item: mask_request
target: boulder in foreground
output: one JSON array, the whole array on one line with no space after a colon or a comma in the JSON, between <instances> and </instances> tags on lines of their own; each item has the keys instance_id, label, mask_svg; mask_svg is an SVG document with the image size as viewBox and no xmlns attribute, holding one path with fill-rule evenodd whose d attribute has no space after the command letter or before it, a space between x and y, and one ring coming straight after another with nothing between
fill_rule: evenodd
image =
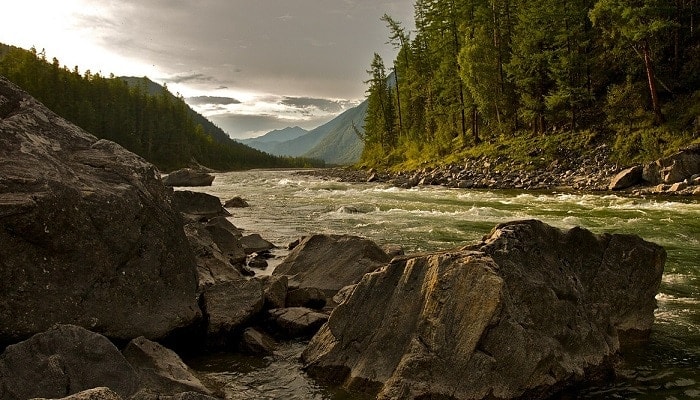
<instances>
[{"instance_id":1,"label":"boulder in foreground","mask_svg":"<svg viewBox=\"0 0 700 400\"><path fill-rule=\"evenodd\" d=\"M199 315L196 300L196 273L193 256L182 228L182 218L171 206L171 192L163 185L158 170L141 158L110 141L98 139L55 114L4 78L0 77L0 272L0 344L14 343L46 330L56 323L68 323L82 326L112 338L129 339L140 336L162 338L177 328L191 324Z\"/></svg>"},{"instance_id":2,"label":"boulder in foreground","mask_svg":"<svg viewBox=\"0 0 700 400\"><path fill-rule=\"evenodd\" d=\"M520 221L497 226L481 244L458 250L396 258L386 267L364 276L347 300L338 306L302 355L307 371L318 378L341 384L351 389L377 394L379 399L431 398L480 399L546 398L565 387L609 368L611 359L619 352L621 335L632 332L648 332L653 321L653 310L665 260L665 252L661 247L630 235L597 235L580 228L562 231L537 221Z\"/></svg>"},{"instance_id":3,"label":"boulder in foreground","mask_svg":"<svg viewBox=\"0 0 700 400\"><path fill-rule=\"evenodd\" d=\"M60 398L98 387L106 387L122 397L128 397L138 390L138 379L134 370L117 348L105 337L73 325L57 325L46 332L35 335L27 340L8 347L0 357L0 397L4 400L24 400L35 397Z\"/></svg>"}]
</instances>

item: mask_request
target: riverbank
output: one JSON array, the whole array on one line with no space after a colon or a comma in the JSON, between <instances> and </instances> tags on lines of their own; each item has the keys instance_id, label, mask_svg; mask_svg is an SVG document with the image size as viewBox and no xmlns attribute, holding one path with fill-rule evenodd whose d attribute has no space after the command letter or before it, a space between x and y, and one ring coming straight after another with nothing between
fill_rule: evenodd
<instances>
[{"instance_id":1,"label":"riverbank","mask_svg":"<svg viewBox=\"0 0 700 400\"><path fill-rule=\"evenodd\" d=\"M629 168L609 161L609 148L602 144L588 155L554 161L543 167L532 161L525 164L501 158L491 158L484 156L474 159L467 159L461 164L448 164L441 166L424 168L417 170L403 170L397 171L357 168L353 167L306 170L298 172L302 174L337 179L343 182L376 182L387 183L400 188L409 188L417 186L440 186L467 189L559 190L589 192L601 192L610 191L611 183L616 176ZM662 183L652 184L641 179L641 169L638 180L618 191L635 196L658 195L691 196L700 196L700 175L692 174L673 184ZM661 159L655 162L665 164ZM697 153L697 149L692 149L693 154Z\"/></svg>"}]
</instances>

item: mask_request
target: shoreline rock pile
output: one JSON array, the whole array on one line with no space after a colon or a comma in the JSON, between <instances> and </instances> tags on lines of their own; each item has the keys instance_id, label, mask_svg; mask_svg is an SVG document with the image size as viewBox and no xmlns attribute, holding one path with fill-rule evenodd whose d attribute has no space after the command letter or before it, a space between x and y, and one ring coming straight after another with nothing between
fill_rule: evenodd
<instances>
[{"instance_id":1,"label":"shoreline rock pile","mask_svg":"<svg viewBox=\"0 0 700 400\"><path fill-rule=\"evenodd\" d=\"M639 165L621 170L619 166L608 161L608 148L602 144L593 152L597 155L592 159L582 157L574 160L556 161L542 168L483 157L465 160L463 165L448 165L411 171L390 172L385 171L344 168L336 168L300 171L301 174L333 178L348 182L380 182L403 188L436 185L454 188L469 189L563 190L588 191L623 191L632 195L659 195L700 196L700 145L690 146L669 157L663 158L643 166Z\"/></svg>"}]
</instances>

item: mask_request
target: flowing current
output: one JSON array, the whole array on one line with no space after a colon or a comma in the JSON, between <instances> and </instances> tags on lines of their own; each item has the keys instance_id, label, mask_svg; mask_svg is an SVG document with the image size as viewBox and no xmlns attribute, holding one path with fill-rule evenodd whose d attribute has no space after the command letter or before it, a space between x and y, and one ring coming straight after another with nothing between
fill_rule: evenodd
<instances>
[{"instance_id":1,"label":"flowing current","mask_svg":"<svg viewBox=\"0 0 700 400\"><path fill-rule=\"evenodd\" d=\"M400 244L407 253L447 249L476 242L497 224L510 220L536 218L559 228L584 227L597 233L633 233L665 247L668 257L660 290L655 322L650 340L643 346L623 351L623 360L617 368L615 380L605 385L580 388L562 398L679 399L700 399L700 203L697 199L665 198L630 198L617 195L541 192L470 190L429 187L401 189L382 184L344 183L297 174L292 171L248 171L217 174L212 187L186 189L207 192L225 200L239 195L249 202L249 208L232 209L231 221L247 233L257 233L282 248L300 236L316 233L352 234L369 238L380 244ZM304 343L284 343L274 355L263 359L225 354L209 355L188 361L197 370L224 387L228 399L362 399L358 395L318 384L302 372L298 360ZM285 249L276 250L278 263L285 254Z\"/></svg>"}]
</instances>

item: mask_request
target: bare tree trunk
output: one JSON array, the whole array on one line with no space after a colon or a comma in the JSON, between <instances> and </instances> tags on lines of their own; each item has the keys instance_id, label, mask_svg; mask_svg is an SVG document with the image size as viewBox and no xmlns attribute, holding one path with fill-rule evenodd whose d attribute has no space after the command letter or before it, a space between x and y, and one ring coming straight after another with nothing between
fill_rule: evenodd
<instances>
[{"instance_id":1,"label":"bare tree trunk","mask_svg":"<svg viewBox=\"0 0 700 400\"><path fill-rule=\"evenodd\" d=\"M652 60L650 55L650 51L649 46L647 41L645 40L642 45L642 49L645 66L652 104L652 108L654 113L655 118L655 122L658 124L663 123L665 119L662 113L659 100L654 76Z\"/></svg>"}]
</instances>

